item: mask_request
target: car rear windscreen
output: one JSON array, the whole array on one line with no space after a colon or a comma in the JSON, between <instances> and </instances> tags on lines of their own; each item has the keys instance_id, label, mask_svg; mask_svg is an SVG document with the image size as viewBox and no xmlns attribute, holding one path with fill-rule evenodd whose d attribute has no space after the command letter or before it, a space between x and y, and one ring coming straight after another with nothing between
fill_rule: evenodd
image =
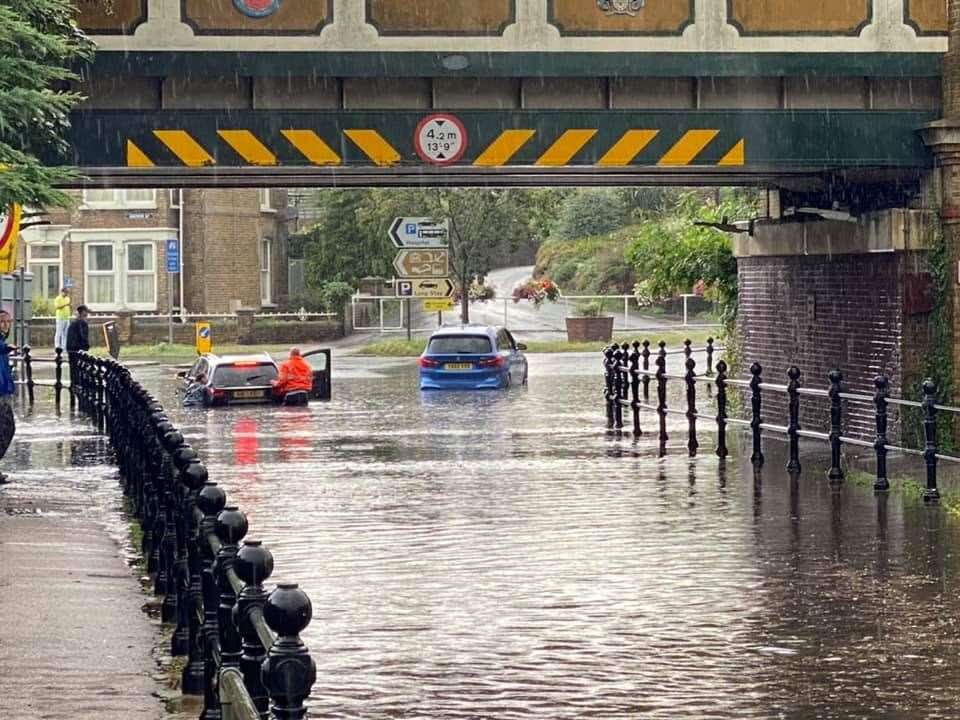
<instances>
[{"instance_id":1,"label":"car rear windscreen","mask_svg":"<svg viewBox=\"0 0 960 720\"><path fill-rule=\"evenodd\" d=\"M223 365L216 368L213 377L213 388L256 386L265 386L278 377L277 368L271 364L258 364L256 365Z\"/></svg>"},{"instance_id":2,"label":"car rear windscreen","mask_svg":"<svg viewBox=\"0 0 960 720\"><path fill-rule=\"evenodd\" d=\"M491 340L486 336L457 335L453 336L436 336L430 340L428 352L435 355L453 354L457 355L466 354L486 354L492 352Z\"/></svg>"}]
</instances>

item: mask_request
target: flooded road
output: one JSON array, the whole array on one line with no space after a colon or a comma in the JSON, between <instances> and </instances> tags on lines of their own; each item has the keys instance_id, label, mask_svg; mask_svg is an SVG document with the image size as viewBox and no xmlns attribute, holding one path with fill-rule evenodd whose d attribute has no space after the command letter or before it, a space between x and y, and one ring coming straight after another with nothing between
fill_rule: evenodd
<instances>
[{"instance_id":1,"label":"flooded road","mask_svg":"<svg viewBox=\"0 0 960 720\"><path fill-rule=\"evenodd\" d=\"M178 409L172 370L147 367L136 372L166 404L217 480L251 520L249 539L262 539L277 559L273 581L298 581L314 602L314 620L303 636L319 668L311 704L318 717L383 718L887 718L955 718L959 701L957 524L941 512L895 494L879 505L869 489L850 484L833 494L814 458L805 458L805 474L791 484L778 445L767 445L768 465L759 479L736 456L722 466L713 455L686 458L685 419L675 417L669 456L658 460L656 440L611 440L605 433L596 356L530 356L530 387L505 393L420 394L413 361L335 358L333 401L299 408ZM713 439L704 431L700 443L708 452Z\"/></svg>"}]
</instances>

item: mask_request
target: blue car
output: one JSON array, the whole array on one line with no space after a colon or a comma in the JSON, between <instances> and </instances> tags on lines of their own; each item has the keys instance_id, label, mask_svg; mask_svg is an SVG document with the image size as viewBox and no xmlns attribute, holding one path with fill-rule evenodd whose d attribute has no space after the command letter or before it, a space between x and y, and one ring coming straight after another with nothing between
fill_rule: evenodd
<instances>
[{"instance_id":1,"label":"blue car","mask_svg":"<svg viewBox=\"0 0 960 720\"><path fill-rule=\"evenodd\" d=\"M419 358L421 389L460 389L464 390L497 389L526 384L528 371L527 361L522 351L526 349L525 345L517 343L506 328L476 325L465 326L440 328L433 333L424 352Z\"/></svg>"}]
</instances>

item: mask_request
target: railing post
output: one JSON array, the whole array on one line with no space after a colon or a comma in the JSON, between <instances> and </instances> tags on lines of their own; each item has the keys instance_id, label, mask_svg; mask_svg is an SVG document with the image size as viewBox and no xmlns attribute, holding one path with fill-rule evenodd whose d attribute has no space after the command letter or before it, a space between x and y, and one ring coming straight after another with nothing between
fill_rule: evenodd
<instances>
[{"instance_id":1,"label":"railing post","mask_svg":"<svg viewBox=\"0 0 960 720\"><path fill-rule=\"evenodd\" d=\"M227 506L217 517L215 531L222 544L218 554L215 567L219 597L219 605L217 614L221 656L221 668L240 668L240 660L242 653L241 637L233 616L233 610L237 597L229 580L228 573L234 566L239 543L247 533L248 523L245 515L234 506Z\"/></svg>"},{"instance_id":2,"label":"railing post","mask_svg":"<svg viewBox=\"0 0 960 720\"><path fill-rule=\"evenodd\" d=\"M787 468L789 472L799 473L801 469L799 457L799 440L800 422L799 418L800 396L799 392L801 373L799 368L791 366L787 373L789 382L787 387L789 408L788 435L789 441L789 457Z\"/></svg>"},{"instance_id":3,"label":"railing post","mask_svg":"<svg viewBox=\"0 0 960 720\"><path fill-rule=\"evenodd\" d=\"M202 583L203 555L201 545L207 539L200 535L197 520L197 506L200 492L207 482L208 474L205 466L198 461L189 464L181 474L181 479L187 491L183 510L186 533L185 542L187 557L186 591L184 601L188 646L187 650L188 660L181 674L181 686L183 694L194 695L203 695L205 674L203 656L203 602Z\"/></svg>"},{"instance_id":4,"label":"railing post","mask_svg":"<svg viewBox=\"0 0 960 720\"><path fill-rule=\"evenodd\" d=\"M689 338L683 341L684 348L683 352L685 360L692 358L692 342Z\"/></svg>"},{"instance_id":5,"label":"railing post","mask_svg":"<svg viewBox=\"0 0 960 720\"><path fill-rule=\"evenodd\" d=\"M201 553L201 585L203 600L203 620L202 637L204 672L204 708L201 718L205 720L220 720L219 700L215 689L217 670L213 655L212 648L218 636L218 614L219 596L214 568L215 558L208 540L209 536L215 533L216 518L226 505L226 496L224 491L213 482L206 482L196 501L203 515L199 531L199 542Z\"/></svg>"},{"instance_id":6,"label":"railing post","mask_svg":"<svg viewBox=\"0 0 960 720\"><path fill-rule=\"evenodd\" d=\"M658 403L657 411L659 418L659 439L661 443L665 443L668 439L666 426L667 408L667 390L666 367L666 358L665 341L660 341L658 345L659 349L656 360L656 364L657 368L656 372Z\"/></svg>"},{"instance_id":7,"label":"railing post","mask_svg":"<svg viewBox=\"0 0 960 720\"><path fill-rule=\"evenodd\" d=\"M697 416L696 399L696 381L695 368L696 364L694 359L688 356L685 363L686 369L685 381L686 385L688 430L688 449L690 457L696 456L699 445L697 440L696 425Z\"/></svg>"},{"instance_id":8,"label":"railing post","mask_svg":"<svg viewBox=\"0 0 960 720\"><path fill-rule=\"evenodd\" d=\"M612 345L604 351L604 362L605 396L606 405L607 425L608 429L614 428L614 378L613 374L614 352Z\"/></svg>"},{"instance_id":9,"label":"railing post","mask_svg":"<svg viewBox=\"0 0 960 720\"><path fill-rule=\"evenodd\" d=\"M268 595L262 585L272 574L274 566L274 560L271 553L258 541L246 540L236 556L234 568L238 576L246 585L238 597L236 608L236 620L242 639L242 654L240 660L240 666L244 679L244 683L263 720L269 720L269 698L262 676L262 664L266 656L267 649L263 645L253 621L255 615L265 607Z\"/></svg>"},{"instance_id":10,"label":"railing post","mask_svg":"<svg viewBox=\"0 0 960 720\"><path fill-rule=\"evenodd\" d=\"M706 377L712 377L714 373L714 369L713 361L715 348L714 347L714 337L708 337L706 345Z\"/></svg>"},{"instance_id":11,"label":"railing post","mask_svg":"<svg viewBox=\"0 0 960 720\"><path fill-rule=\"evenodd\" d=\"M841 396L843 375L839 370L833 370L827 375L831 385L829 390L831 427L830 433L831 453L831 467L827 477L833 482L838 482L844 480L844 472L842 468L841 455L842 445L841 440L842 426L842 400Z\"/></svg>"},{"instance_id":12,"label":"railing post","mask_svg":"<svg viewBox=\"0 0 960 720\"><path fill-rule=\"evenodd\" d=\"M24 346L22 350L22 355L24 371L24 377L26 384L28 399L30 404L34 404L34 386L31 350L30 346Z\"/></svg>"},{"instance_id":13,"label":"railing post","mask_svg":"<svg viewBox=\"0 0 960 720\"><path fill-rule=\"evenodd\" d=\"M923 423L924 427L925 443L924 457L926 465L926 489L924 495L924 502L929 503L938 503L940 497L937 487L937 448L936 399L937 386L933 380L928 378L923 383L923 399L922 404L924 415Z\"/></svg>"},{"instance_id":14,"label":"railing post","mask_svg":"<svg viewBox=\"0 0 960 720\"><path fill-rule=\"evenodd\" d=\"M890 486L887 474L886 458L887 454L887 426L888 420L887 409L888 405L887 400L889 392L889 379L885 376L879 375L875 377L874 383L876 390L874 397L876 412L876 436L874 444L876 455L876 479L874 485L875 494L888 492Z\"/></svg>"},{"instance_id":15,"label":"railing post","mask_svg":"<svg viewBox=\"0 0 960 720\"><path fill-rule=\"evenodd\" d=\"M193 465L200 467L198 456L188 445L177 450L174 457L175 473L175 481L172 488L174 503L174 519L176 542L173 568L171 578L173 585L172 592L176 595L177 607L176 619L177 625L171 640L171 656L189 655L191 642L190 629L191 622L190 591L189 540L191 522L190 514L193 508L190 498L191 489L188 484L187 473ZM207 480L205 468L202 473L203 481Z\"/></svg>"},{"instance_id":16,"label":"railing post","mask_svg":"<svg viewBox=\"0 0 960 720\"><path fill-rule=\"evenodd\" d=\"M105 430L105 386L106 362L99 358L94 361L94 366L96 382L96 406L97 404L96 416L98 431L102 434Z\"/></svg>"},{"instance_id":17,"label":"railing post","mask_svg":"<svg viewBox=\"0 0 960 720\"><path fill-rule=\"evenodd\" d=\"M724 459L728 456L728 450L726 442L727 414L727 365L725 361L721 360L717 363L717 377L715 382L717 389L717 443L716 454L719 458Z\"/></svg>"},{"instance_id":18,"label":"railing post","mask_svg":"<svg viewBox=\"0 0 960 720\"><path fill-rule=\"evenodd\" d=\"M270 649L262 667L265 684L271 699L272 717L276 720L300 720L306 716L307 710L304 704L316 679L316 666L299 636L312 620L312 605L307 595L300 590L296 584L281 584L269 595L264 611L264 618L267 624L277 635L277 640Z\"/></svg>"},{"instance_id":19,"label":"railing post","mask_svg":"<svg viewBox=\"0 0 960 720\"><path fill-rule=\"evenodd\" d=\"M644 372L642 377L643 391L643 399L644 403L649 403L649 393L650 377L648 373L650 369L650 365L649 361L651 353L650 350L650 341L645 339L642 343L643 349L641 353L643 362L642 368Z\"/></svg>"},{"instance_id":20,"label":"railing post","mask_svg":"<svg viewBox=\"0 0 960 720\"><path fill-rule=\"evenodd\" d=\"M623 375L622 371L623 353L619 347L615 344L613 353L614 367L613 407L614 415L614 427L617 431L621 431L623 427L623 409L621 401L623 394Z\"/></svg>"},{"instance_id":21,"label":"railing post","mask_svg":"<svg viewBox=\"0 0 960 720\"><path fill-rule=\"evenodd\" d=\"M634 428L633 432L635 437L643 436L640 423L640 374L639 365L640 361L639 342L635 341L633 344L633 349L629 359L630 363L631 389L631 406Z\"/></svg>"},{"instance_id":22,"label":"railing post","mask_svg":"<svg viewBox=\"0 0 960 720\"><path fill-rule=\"evenodd\" d=\"M55 383L54 387L55 391L55 400L58 410L60 409L63 386L63 348L55 348Z\"/></svg>"},{"instance_id":23,"label":"railing post","mask_svg":"<svg viewBox=\"0 0 960 720\"><path fill-rule=\"evenodd\" d=\"M761 379L762 371L761 364L754 362L750 368L752 378L750 382L751 396L752 417L750 425L752 430L752 448L751 461L755 466L760 467L764 464L764 456L762 452L762 419L761 415L762 405Z\"/></svg>"}]
</instances>

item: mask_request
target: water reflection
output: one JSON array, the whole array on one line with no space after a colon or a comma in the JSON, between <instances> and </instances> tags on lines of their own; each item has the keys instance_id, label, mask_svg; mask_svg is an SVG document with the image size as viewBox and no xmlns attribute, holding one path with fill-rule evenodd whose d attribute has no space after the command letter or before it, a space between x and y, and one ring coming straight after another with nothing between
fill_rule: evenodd
<instances>
[{"instance_id":1,"label":"water reflection","mask_svg":"<svg viewBox=\"0 0 960 720\"><path fill-rule=\"evenodd\" d=\"M661 446L653 431L641 438L607 436L593 357L532 358L529 390L506 393L419 393L412 364L338 358L333 401L296 414L275 406L211 413L203 420L188 414L190 440L208 460L210 473L251 516L252 534L268 543L277 558L276 578L298 580L313 599L316 619L304 635L319 665L312 710L319 716L369 718L596 718L863 717L920 718L953 716L957 683L952 663L957 639L949 621L958 611L957 558L946 550L957 540L955 526L939 511L847 484L832 492L816 459L804 457L805 473L787 475L785 448L770 445L762 474L734 456L724 463L711 453L687 458L686 418L670 416L671 441ZM656 430L656 416L645 413L643 427ZM162 394L163 377L146 375ZM713 447L713 438L702 432L701 448Z\"/></svg>"}]
</instances>

